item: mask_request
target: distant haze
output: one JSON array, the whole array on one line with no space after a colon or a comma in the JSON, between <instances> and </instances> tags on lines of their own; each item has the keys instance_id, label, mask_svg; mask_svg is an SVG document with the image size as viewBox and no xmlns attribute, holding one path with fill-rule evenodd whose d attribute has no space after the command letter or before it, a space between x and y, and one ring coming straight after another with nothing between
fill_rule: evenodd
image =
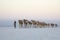
<instances>
[{"instance_id":1,"label":"distant haze","mask_svg":"<svg viewBox=\"0 0 60 40\"><path fill-rule=\"evenodd\" d=\"M44 20L50 22L49 20L52 20L53 23L53 19L55 23L56 22L60 23L59 19L60 21L60 0L0 0L0 19L3 20L11 19L12 20L25 19L31 19L40 20ZM0 23L1 23L1 22L0 21Z\"/></svg>"}]
</instances>

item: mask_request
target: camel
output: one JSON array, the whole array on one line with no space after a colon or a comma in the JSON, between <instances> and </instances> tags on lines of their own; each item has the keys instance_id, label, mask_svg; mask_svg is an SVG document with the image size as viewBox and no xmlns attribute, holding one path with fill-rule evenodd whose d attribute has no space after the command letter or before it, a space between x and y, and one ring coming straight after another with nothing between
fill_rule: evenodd
<instances>
[{"instance_id":1,"label":"camel","mask_svg":"<svg viewBox=\"0 0 60 40\"><path fill-rule=\"evenodd\" d=\"M21 25L21 28L24 24L25 29L29 23L30 26L31 28L32 22L25 19L22 20L18 20L19 24L20 25L19 28L20 28Z\"/></svg>"},{"instance_id":2,"label":"camel","mask_svg":"<svg viewBox=\"0 0 60 40\"><path fill-rule=\"evenodd\" d=\"M24 19L23 18L24 27L26 28L28 23L28 20Z\"/></svg>"},{"instance_id":3,"label":"camel","mask_svg":"<svg viewBox=\"0 0 60 40\"><path fill-rule=\"evenodd\" d=\"M45 27L47 27L47 23L43 22L42 21L42 26Z\"/></svg>"},{"instance_id":4,"label":"camel","mask_svg":"<svg viewBox=\"0 0 60 40\"><path fill-rule=\"evenodd\" d=\"M51 23L51 27L54 27L54 25L55 24Z\"/></svg>"},{"instance_id":5,"label":"camel","mask_svg":"<svg viewBox=\"0 0 60 40\"><path fill-rule=\"evenodd\" d=\"M37 27L41 28L41 26L39 21L37 21Z\"/></svg>"},{"instance_id":6,"label":"camel","mask_svg":"<svg viewBox=\"0 0 60 40\"><path fill-rule=\"evenodd\" d=\"M57 24L49 23L46 25L49 27L57 27L58 25Z\"/></svg>"},{"instance_id":7,"label":"camel","mask_svg":"<svg viewBox=\"0 0 60 40\"><path fill-rule=\"evenodd\" d=\"M55 24L55 28L56 27L59 25Z\"/></svg>"},{"instance_id":8,"label":"camel","mask_svg":"<svg viewBox=\"0 0 60 40\"><path fill-rule=\"evenodd\" d=\"M47 27L50 27L50 23L49 24L48 22Z\"/></svg>"},{"instance_id":9,"label":"camel","mask_svg":"<svg viewBox=\"0 0 60 40\"><path fill-rule=\"evenodd\" d=\"M37 27L37 22L35 20L31 20L33 27L37 28L35 27Z\"/></svg>"},{"instance_id":10,"label":"camel","mask_svg":"<svg viewBox=\"0 0 60 40\"><path fill-rule=\"evenodd\" d=\"M33 25L35 25L35 27L40 27L41 28L47 26L47 23L43 22L35 21L36 20L31 20Z\"/></svg>"},{"instance_id":11,"label":"camel","mask_svg":"<svg viewBox=\"0 0 60 40\"><path fill-rule=\"evenodd\" d=\"M34 25L36 25L38 23L34 20L31 20Z\"/></svg>"},{"instance_id":12,"label":"camel","mask_svg":"<svg viewBox=\"0 0 60 40\"><path fill-rule=\"evenodd\" d=\"M39 27L41 28L46 26L48 25L44 22L38 22Z\"/></svg>"},{"instance_id":13,"label":"camel","mask_svg":"<svg viewBox=\"0 0 60 40\"><path fill-rule=\"evenodd\" d=\"M53 27L57 27L59 25L51 23L52 28Z\"/></svg>"},{"instance_id":14,"label":"camel","mask_svg":"<svg viewBox=\"0 0 60 40\"><path fill-rule=\"evenodd\" d=\"M32 22L30 21L28 21L28 23L30 26L31 29Z\"/></svg>"},{"instance_id":15,"label":"camel","mask_svg":"<svg viewBox=\"0 0 60 40\"><path fill-rule=\"evenodd\" d=\"M19 28L23 26L23 21L22 20L18 20L19 24Z\"/></svg>"}]
</instances>

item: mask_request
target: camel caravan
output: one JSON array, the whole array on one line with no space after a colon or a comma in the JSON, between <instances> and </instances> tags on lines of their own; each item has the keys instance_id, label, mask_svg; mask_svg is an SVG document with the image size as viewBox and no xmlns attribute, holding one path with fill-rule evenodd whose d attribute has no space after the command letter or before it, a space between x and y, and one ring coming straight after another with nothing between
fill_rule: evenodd
<instances>
[{"instance_id":1,"label":"camel caravan","mask_svg":"<svg viewBox=\"0 0 60 40\"><path fill-rule=\"evenodd\" d=\"M44 28L49 27L47 28L52 27L57 27L58 25L57 24L49 23L42 22L34 20L30 20L30 21L26 19L22 19L24 20L18 20L19 26L19 28ZM14 23L14 27L16 28L16 20Z\"/></svg>"}]
</instances>

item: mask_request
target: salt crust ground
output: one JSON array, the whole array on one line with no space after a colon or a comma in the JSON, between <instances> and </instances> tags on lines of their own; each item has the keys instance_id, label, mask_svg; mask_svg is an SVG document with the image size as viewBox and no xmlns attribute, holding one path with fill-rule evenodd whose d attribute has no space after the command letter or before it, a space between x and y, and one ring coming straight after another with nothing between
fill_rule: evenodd
<instances>
[{"instance_id":1,"label":"salt crust ground","mask_svg":"<svg viewBox=\"0 0 60 40\"><path fill-rule=\"evenodd\" d=\"M60 40L60 28L59 27L57 28L24 28L18 29L20 28L15 29L11 27L12 28L4 27L0 27L0 40Z\"/></svg>"}]
</instances>

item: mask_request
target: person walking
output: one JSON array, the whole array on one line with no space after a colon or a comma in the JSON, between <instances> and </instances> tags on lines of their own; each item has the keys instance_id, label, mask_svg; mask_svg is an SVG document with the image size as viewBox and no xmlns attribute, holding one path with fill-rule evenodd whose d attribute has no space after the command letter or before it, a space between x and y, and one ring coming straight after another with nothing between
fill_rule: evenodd
<instances>
[{"instance_id":1,"label":"person walking","mask_svg":"<svg viewBox=\"0 0 60 40\"><path fill-rule=\"evenodd\" d=\"M14 28L16 28L16 21L14 21Z\"/></svg>"}]
</instances>

